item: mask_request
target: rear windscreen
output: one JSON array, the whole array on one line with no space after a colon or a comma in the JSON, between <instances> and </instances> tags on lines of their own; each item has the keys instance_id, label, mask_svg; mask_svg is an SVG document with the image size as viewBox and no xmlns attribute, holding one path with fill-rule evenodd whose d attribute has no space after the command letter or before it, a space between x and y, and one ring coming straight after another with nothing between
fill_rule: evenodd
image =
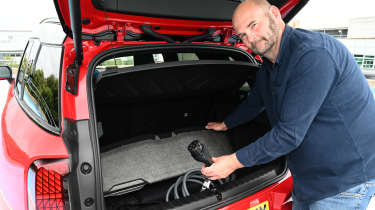
<instances>
[{"instance_id":1,"label":"rear windscreen","mask_svg":"<svg viewBox=\"0 0 375 210\"><path fill-rule=\"evenodd\" d=\"M95 7L100 10L122 13L135 15L157 17L176 18L181 19L204 20L227 21L231 21L234 10L243 0L190 0L186 1L178 0L128 0L92 0ZM289 0L268 0L271 4L276 6L279 8Z\"/></svg>"}]
</instances>

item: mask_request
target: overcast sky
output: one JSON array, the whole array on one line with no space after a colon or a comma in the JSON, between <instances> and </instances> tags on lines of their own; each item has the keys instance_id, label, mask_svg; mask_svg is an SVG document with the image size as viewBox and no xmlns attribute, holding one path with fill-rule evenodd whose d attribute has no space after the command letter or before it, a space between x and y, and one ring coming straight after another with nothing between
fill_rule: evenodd
<instances>
[{"instance_id":1,"label":"overcast sky","mask_svg":"<svg viewBox=\"0 0 375 210\"><path fill-rule=\"evenodd\" d=\"M350 18L371 16L375 16L374 7L375 9L375 1L373 0L315 0L310 0L300 13L294 18L299 20L302 26L321 26L328 23L330 26L333 23L337 23L342 24ZM56 16L53 0L11 0L7 1L2 1L0 8L0 30L10 29L15 30L30 30L44 18Z\"/></svg>"},{"instance_id":2,"label":"overcast sky","mask_svg":"<svg viewBox=\"0 0 375 210\"><path fill-rule=\"evenodd\" d=\"M1 1L0 12L0 30L12 29L13 30L32 30L36 24L37 24L43 19L49 17L56 17L56 11L54 7L53 0L10 0L6 1Z\"/></svg>"},{"instance_id":3,"label":"overcast sky","mask_svg":"<svg viewBox=\"0 0 375 210\"><path fill-rule=\"evenodd\" d=\"M299 20L302 26L313 28L325 26L329 26L338 25L336 26L346 25L345 23L350 19L354 18L375 16L375 0L313 0L309 0L306 6L295 16L293 20Z\"/></svg>"}]
</instances>

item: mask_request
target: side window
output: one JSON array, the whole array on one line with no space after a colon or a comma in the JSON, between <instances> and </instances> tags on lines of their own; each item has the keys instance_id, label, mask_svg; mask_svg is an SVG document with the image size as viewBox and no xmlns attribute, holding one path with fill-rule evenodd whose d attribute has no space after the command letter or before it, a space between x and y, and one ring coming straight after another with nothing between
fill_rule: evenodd
<instances>
[{"instance_id":1,"label":"side window","mask_svg":"<svg viewBox=\"0 0 375 210\"><path fill-rule=\"evenodd\" d=\"M177 53L178 57L178 60L181 61L197 60L199 60L199 59L195 53Z\"/></svg>"},{"instance_id":2,"label":"side window","mask_svg":"<svg viewBox=\"0 0 375 210\"><path fill-rule=\"evenodd\" d=\"M103 62L96 67L98 69L104 70L107 68L120 68L134 66L134 57L132 56L122 56L124 57L120 57L109 59Z\"/></svg>"},{"instance_id":3,"label":"side window","mask_svg":"<svg viewBox=\"0 0 375 210\"><path fill-rule=\"evenodd\" d=\"M59 128L58 103L58 97L59 75L61 58L62 48L61 46L53 45L45 45L43 44L40 50L37 61L36 61L34 70L29 71L27 68L25 72L26 74L25 80L24 78L25 86L23 100L28 107L41 119L47 123L52 127Z\"/></svg>"},{"instance_id":4,"label":"side window","mask_svg":"<svg viewBox=\"0 0 375 210\"><path fill-rule=\"evenodd\" d=\"M23 56L19 69L18 77L17 78L16 85L18 93L21 93L21 89L25 75L25 73L28 73L29 74L32 70L35 58L40 44L38 40L33 40L31 39L28 43ZM22 97L22 94L19 96Z\"/></svg>"}]
</instances>

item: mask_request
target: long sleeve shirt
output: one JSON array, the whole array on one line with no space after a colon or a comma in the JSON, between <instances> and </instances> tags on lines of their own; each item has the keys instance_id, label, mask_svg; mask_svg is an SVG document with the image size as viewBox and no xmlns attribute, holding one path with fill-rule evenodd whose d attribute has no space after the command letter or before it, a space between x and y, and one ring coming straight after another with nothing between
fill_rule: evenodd
<instances>
[{"instance_id":1,"label":"long sleeve shirt","mask_svg":"<svg viewBox=\"0 0 375 210\"><path fill-rule=\"evenodd\" d=\"M330 36L319 33L285 27L282 38L279 53L275 63L270 62L265 58L256 79L255 85L250 92L248 96L239 107L224 120L227 127L231 128L250 120L265 109L272 127L263 137L236 152L236 156L243 165L250 166L266 163L286 154L287 164L292 174L294 185L293 190L297 199L303 202L313 202L339 193L354 186L369 180L375 178L375 101L369 86L354 58L342 43Z\"/></svg>"}]
</instances>

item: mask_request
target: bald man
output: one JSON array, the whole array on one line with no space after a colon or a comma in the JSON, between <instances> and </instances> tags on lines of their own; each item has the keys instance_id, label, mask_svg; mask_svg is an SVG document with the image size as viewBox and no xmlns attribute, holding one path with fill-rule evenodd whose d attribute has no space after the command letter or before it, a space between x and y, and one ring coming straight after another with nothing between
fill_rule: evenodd
<instances>
[{"instance_id":1,"label":"bald man","mask_svg":"<svg viewBox=\"0 0 375 210\"><path fill-rule=\"evenodd\" d=\"M255 53L262 56L263 63L257 75L255 84L245 100L222 122L209 122L205 128L217 131L225 131L251 120L265 109L272 129L256 141L232 154L213 158L214 164L209 167L202 167L202 173L212 180L225 178L237 169L266 163L286 154L288 166L293 176L293 209L366 209L370 199L375 193L375 102L370 88L359 67L350 52L338 41L331 36L299 29L293 29L285 25L277 7L271 5L265 0L247 0L237 7L233 16L233 27L244 44Z\"/></svg>"}]
</instances>

